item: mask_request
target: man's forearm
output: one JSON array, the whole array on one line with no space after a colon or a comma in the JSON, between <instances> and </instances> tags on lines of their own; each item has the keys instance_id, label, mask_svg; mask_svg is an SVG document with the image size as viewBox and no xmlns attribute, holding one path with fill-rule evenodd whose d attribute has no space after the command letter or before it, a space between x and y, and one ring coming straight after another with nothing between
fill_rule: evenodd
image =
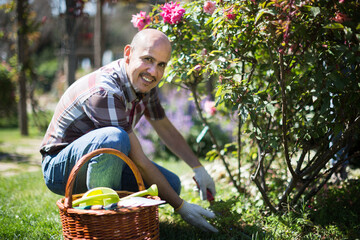
<instances>
[{"instance_id":1,"label":"man's forearm","mask_svg":"<svg viewBox=\"0 0 360 240\"><path fill-rule=\"evenodd\" d=\"M144 153L138 140L132 132L129 136L130 140L131 148L129 155L130 159L135 163L139 170L141 175L145 182L149 185L156 184L158 188L159 192L160 198L168 202L172 207L176 209L181 205L183 201L173 189L164 176L156 166L148 159Z\"/></svg>"}]
</instances>

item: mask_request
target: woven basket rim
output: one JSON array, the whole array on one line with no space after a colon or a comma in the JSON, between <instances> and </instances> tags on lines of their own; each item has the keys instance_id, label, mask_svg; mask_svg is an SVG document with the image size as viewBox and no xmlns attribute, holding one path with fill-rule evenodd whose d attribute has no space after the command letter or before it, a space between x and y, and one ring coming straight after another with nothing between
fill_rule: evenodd
<instances>
[{"instance_id":1,"label":"woven basket rim","mask_svg":"<svg viewBox=\"0 0 360 240\"><path fill-rule=\"evenodd\" d=\"M59 208L59 210L68 212L70 214L91 215L106 215L127 214L141 211L144 209L150 207L155 207L153 206L149 206L129 207L125 207L118 209L109 210L105 210L99 209L100 210L82 209L70 208L66 209L65 204L64 206L65 197L59 199L56 203L56 204ZM125 191L116 191L120 197L120 195L122 195L127 194L125 195L129 195L133 192ZM157 196L145 196L145 197L156 200L160 200L161 199ZM81 197L84 193L82 194L77 194L75 195Z\"/></svg>"}]
</instances>

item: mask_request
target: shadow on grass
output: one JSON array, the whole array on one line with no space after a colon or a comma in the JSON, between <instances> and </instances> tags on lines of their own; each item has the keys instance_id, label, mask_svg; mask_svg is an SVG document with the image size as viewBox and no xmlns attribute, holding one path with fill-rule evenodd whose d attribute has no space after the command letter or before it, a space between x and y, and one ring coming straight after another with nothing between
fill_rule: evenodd
<instances>
[{"instance_id":1,"label":"shadow on grass","mask_svg":"<svg viewBox=\"0 0 360 240\"><path fill-rule=\"evenodd\" d=\"M210 240L229 240L233 239L240 240L264 239L265 233L261 228L255 225L250 225L242 221L241 215L227 207L230 207L234 202L232 199L227 201L216 202L212 204L212 209L218 216L214 219L209 219L210 223L220 231L217 233L213 233L205 232L195 227L188 224L184 221L177 218L172 221L160 221L160 239L173 240L177 239L186 240L186 239L193 240L199 239Z\"/></svg>"},{"instance_id":2,"label":"shadow on grass","mask_svg":"<svg viewBox=\"0 0 360 240\"><path fill-rule=\"evenodd\" d=\"M3 161L3 162L8 161L10 161L16 163L24 163L29 162L29 157L25 155L14 153L4 152L0 152L0 162Z\"/></svg>"},{"instance_id":3,"label":"shadow on grass","mask_svg":"<svg viewBox=\"0 0 360 240\"><path fill-rule=\"evenodd\" d=\"M232 237L231 234L220 231L219 233L214 233L204 232L194 227L187 224L176 224L164 222L160 222L160 239L173 240L179 240L177 239L186 240L201 240L199 239L208 240L219 240L240 239L238 240L247 239L251 239L251 237L246 235L240 231L235 229L234 228Z\"/></svg>"},{"instance_id":4,"label":"shadow on grass","mask_svg":"<svg viewBox=\"0 0 360 240\"><path fill-rule=\"evenodd\" d=\"M345 181L338 185L331 185L324 188L316 197L312 205L307 206L311 209L311 217L315 224L319 224L325 228L331 225L337 226L342 233L350 239L358 239L360 235L360 179L354 179Z\"/></svg>"}]
</instances>

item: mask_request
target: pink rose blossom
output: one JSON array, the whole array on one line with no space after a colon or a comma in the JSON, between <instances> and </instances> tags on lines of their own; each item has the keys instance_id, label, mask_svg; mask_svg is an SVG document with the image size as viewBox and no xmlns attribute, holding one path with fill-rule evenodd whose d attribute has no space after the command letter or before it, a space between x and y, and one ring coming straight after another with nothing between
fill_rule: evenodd
<instances>
[{"instance_id":1,"label":"pink rose blossom","mask_svg":"<svg viewBox=\"0 0 360 240\"><path fill-rule=\"evenodd\" d=\"M47 16L43 16L41 22L43 25L47 20Z\"/></svg>"},{"instance_id":2,"label":"pink rose blossom","mask_svg":"<svg viewBox=\"0 0 360 240\"><path fill-rule=\"evenodd\" d=\"M236 17L236 13L234 13L234 9L232 6L230 9L226 10L224 10L224 12L228 20L234 20Z\"/></svg>"},{"instance_id":3,"label":"pink rose blossom","mask_svg":"<svg viewBox=\"0 0 360 240\"><path fill-rule=\"evenodd\" d=\"M340 5L341 4L345 2L345 0L339 0Z\"/></svg>"},{"instance_id":4,"label":"pink rose blossom","mask_svg":"<svg viewBox=\"0 0 360 240\"><path fill-rule=\"evenodd\" d=\"M185 12L185 9L181 7L179 3L175 2L171 2L169 3L164 3L166 4L162 7L161 8L163 11L159 14L162 16L165 23L174 24L176 24L180 22Z\"/></svg>"},{"instance_id":5,"label":"pink rose blossom","mask_svg":"<svg viewBox=\"0 0 360 240\"><path fill-rule=\"evenodd\" d=\"M206 100L204 104L204 111L212 116L216 113L216 111L215 102L213 101Z\"/></svg>"},{"instance_id":6,"label":"pink rose blossom","mask_svg":"<svg viewBox=\"0 0 360 240\"><path fill-rule=\"evenodd\" d=\"M211 15L212 15L216 8L216 2L210 1L206 1L204 4L203 8L205 13L207 13Z\"/></svg>"},{"instance_id":7,"label":"pink rose blossom","mask_svg":"<svg viewBox=\"0 0 360 240\"><path fill-rule=\"evenodd\" d=\"M201 52L202 57L203 56L206 56L207 54L208 53L206 48L203 48Z\"/></svg>"},{"instance_id":8,"label":"pink rose blossom","mask_svg":"<svg viewBox=\"0 0 360 240\"><path fill-rule=\"evenodd\" d=\"M220 75L219 78L219 83L222 84L224 79L224 76Z\"/></svg>"},{"instance_id":9,"label":"pink rose blossom","mask_svg":"<svg viewBox=\"0 0 360 240\"><path fill-rule=\"evenodd\" d=\"M337 13L336 14L335 18L333 18L333 20L339 23L341 23L351 20L351 18L350 18L345 14L339 12Z\"/></svg>"},{"instance_id":10,"label":"pink rose blossom","mask_svg":"<svg viewBox=\"0 0 360 240\"><path fill-rule=\"evenodd\" d=\"M201 70L202 66L199 64L197 64L194 68L194 70L198 72L199 71Z\"/></svg>"},{"instance_id":11,"label":"pink rose blossom","mask_svg":"<svg viewBox=\"0 0 360 240\"><path fill-rule=\"evenodd\" d=\"M134 27L137 27L140 32L144 27L150 23L150 16L147 16L145 11L139 11L141 12L135 15L132 15L132 19L131 22L132 22Z\"/></svg>"},{"instance_id":12,"label":"pink rose blossom","mask_svg":"<svg viewBox=\"0 0 360 240\"><path fill-rule=\"evenodd\" d=\"M236 14L232 13L230 13L226 15L229 20L234 20L236 18Z\"/></svg>"}]
</instances>

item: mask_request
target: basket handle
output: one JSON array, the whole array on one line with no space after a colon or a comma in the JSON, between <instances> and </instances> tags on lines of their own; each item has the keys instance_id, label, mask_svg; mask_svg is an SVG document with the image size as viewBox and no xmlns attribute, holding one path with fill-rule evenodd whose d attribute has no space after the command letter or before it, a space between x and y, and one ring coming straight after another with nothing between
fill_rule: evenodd
<instances>
[{"instance_id":1,"label":"basket handle","mask_svg":"<svg viewBox=\"0 0 360 240\"><path fill-rule=\"evenodd\" d=\"M79 160L75 165L69 175L69 176L65 190L65 194L64 205L65 209L72 208L72 192L76 177L81 167L88 161L95 156L103 153L116 155L118 157L124 161L130 168L134 174L139 188L139 191L145 190L145 186L142 178L140 173L138 169L131 159L123 153L115 149L107 148L101 148L103 149L98 149L88 153L79 159Z\"/></svg>"}]
</instances>

